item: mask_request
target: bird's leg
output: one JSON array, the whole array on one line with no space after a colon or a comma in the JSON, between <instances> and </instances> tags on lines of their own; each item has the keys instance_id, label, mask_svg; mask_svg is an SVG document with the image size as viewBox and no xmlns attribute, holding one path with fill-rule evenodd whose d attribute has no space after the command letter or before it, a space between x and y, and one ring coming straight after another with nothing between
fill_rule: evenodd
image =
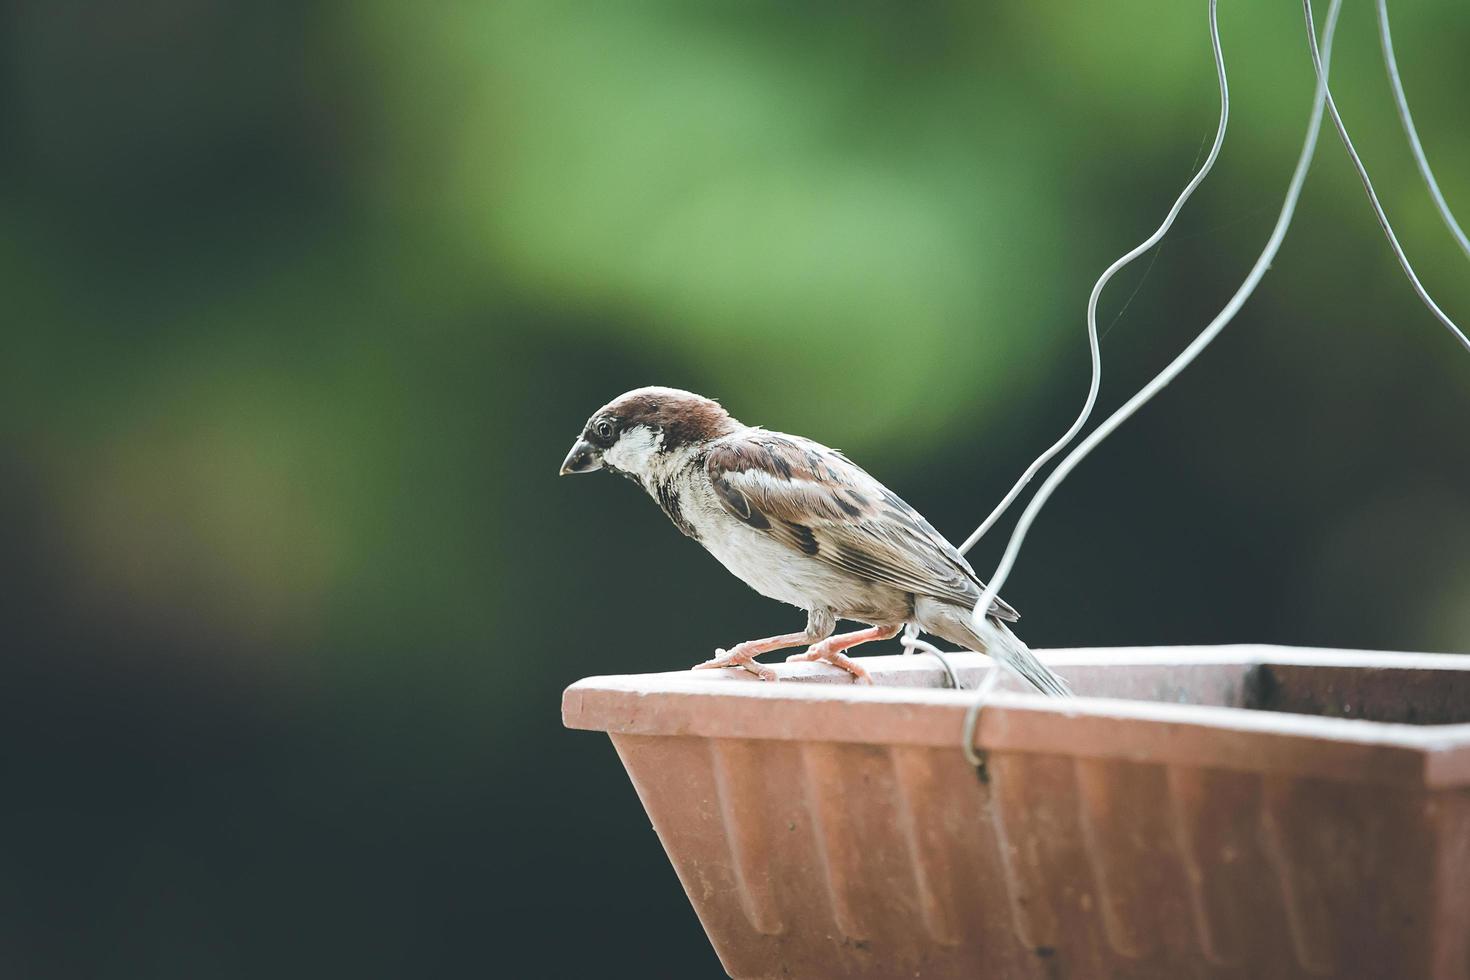
<instances>
[{"instance_id":1,"label":"bird's leg","mask_svg":"<svg viewBox=\"0 0 1470 980\"><path fill-rule=\"evenodd\" d=\"M771 668L755 661L754 657L759 654L800 645L811 641L806 631L741 642L728 651L717 648L715 658L696 665L692 669L716 668L738 666L756 674L764 680L776 680L776 672Z\"/></svg>"},{"instance_id":2,"label":"bird's leg","mask_svg":"<svg viewBox=\"0 0 1470 980\"><path fill-rule=\"evenodd\" d=\"M803 661L825 661L852 673L856 682L871 684L872 680L867 670L845 655L842 651L867 642L890 639L901 631L902 625L892 626L879 626L830 637L813 644L806 652L788 657L788 662Z\"/></svg>"},{"instance_id":3,"label":"bird's leg","mask_svg":"<svg viewBox=\"0 0 1470 980\"><path fill-rule=\"evenodd\" d=\"M778 677L773 669L754 661L757 654L804 644L812 644L831 636L835 628L835 618L827 610L809 610L806 631L739 643L729 651L717 649L715 658L696 665L691 669L715 668L733 666L739 666L757 675L763 680L775 681Z\"/></svg>"}]
</instances>

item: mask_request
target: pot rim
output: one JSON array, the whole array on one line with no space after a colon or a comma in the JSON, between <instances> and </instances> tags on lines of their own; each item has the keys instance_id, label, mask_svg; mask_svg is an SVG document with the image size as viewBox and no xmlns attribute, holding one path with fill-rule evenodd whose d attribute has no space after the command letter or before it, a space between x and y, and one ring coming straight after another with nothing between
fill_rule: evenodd
<instances>
[{"instance_id":1,"label":"pot rim","mask_svg":"<svg viewBox=\"0 0 1470 980\"><path fill-rule=\"evenodd\" d=\"M1470 786L1470 724L1416 725L1230 707L1093 697L1059 700L1032 693L997 691L986 699L974 745L980 751L1044 753L1086 758L1212 767L1256 772L1424 787ZM973 702L974 691L938 687L944 672L930 655L861 657L877 684L853 685L842 670L822 664L773 664L784 683L767 683L741 670L687 671L591 677L568 686L563 697L563 720L566 727L627 735L840 742L953 748L959 753L964 714ZM1239 668L1242 680L1251 668L1264 665L1470 672L1470 655L1351 651L1244 644L1227 646L1094 648L1044 651L1041 657L1055 669L1177 666ZM988 657L961 651L949 656L958 670L973 676L992 668Z\"/></svg>"}]
</instances>

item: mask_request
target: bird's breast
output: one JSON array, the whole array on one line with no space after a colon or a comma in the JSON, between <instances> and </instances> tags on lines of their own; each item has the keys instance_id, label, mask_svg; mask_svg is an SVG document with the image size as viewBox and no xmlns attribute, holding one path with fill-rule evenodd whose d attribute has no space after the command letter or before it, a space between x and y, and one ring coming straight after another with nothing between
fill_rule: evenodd
<instances>
[{"instance_id":1,"label":"bird's breast","mask_svg":"<svg viewBox=\"0 0 1470 980\"><path fill-rule=\"evenodd\" d=\"M690 493L690 478L686 476L671 475L653 480L648 490L668 518L684 534L697 540L703 540L699 529L686 513L688 506L686 500Z\"/></svg>"}]
</instances>

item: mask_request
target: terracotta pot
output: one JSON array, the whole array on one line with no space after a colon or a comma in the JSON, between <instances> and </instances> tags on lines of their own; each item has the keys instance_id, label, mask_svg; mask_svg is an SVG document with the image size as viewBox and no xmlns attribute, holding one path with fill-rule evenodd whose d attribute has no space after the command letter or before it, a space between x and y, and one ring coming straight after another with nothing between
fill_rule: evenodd
<instances>
[{"instance_id":1,"label":"terracotta pot","mask_svg":"<svg viewBox=\"0 0 1470 980\"><path fill-rule=\"evenodd\" d=\"M1044 658L1072 682L1080 697L1063 703L1023 693L1007 678L983 708L976 745L988 758L984 780L964 760L958 743L971 691L946 689L947 676L931 656L863 658L878 685L867 689L823 664L779 664L780 684L731 670L589 678L568 688L562 705L567 727L608 731L721 962L732 977L1470 977L1470 723L1470 657L1246 647L1052 651ZM990 668L983 656L954 655L963 688L973 688Z\"/></svg>"}]
</instances>

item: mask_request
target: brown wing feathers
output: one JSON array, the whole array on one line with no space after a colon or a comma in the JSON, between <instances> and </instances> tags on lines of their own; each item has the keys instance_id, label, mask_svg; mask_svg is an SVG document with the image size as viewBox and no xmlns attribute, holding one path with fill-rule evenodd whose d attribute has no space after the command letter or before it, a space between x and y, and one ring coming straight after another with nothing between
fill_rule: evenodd
<instances>
[{"instance_id":1,"label":"brown wing feathers","mask_svg":"<svg viewBox=\"0 0 1470 980\"><path fill-rule=\"evenodd\" d=\"M972 602L980 595L980 582L963 558L928 522L897 495L838 453L795 438L767 432L756 432L718 443L707 456L707 470L721 502L731 514L752 527L771 534L786 545L864 579L888 584L906 591L962 603ZM1010 606L998 601L992 615L1011 621L1019 617Z\"/></svg>"}]
</instances>

